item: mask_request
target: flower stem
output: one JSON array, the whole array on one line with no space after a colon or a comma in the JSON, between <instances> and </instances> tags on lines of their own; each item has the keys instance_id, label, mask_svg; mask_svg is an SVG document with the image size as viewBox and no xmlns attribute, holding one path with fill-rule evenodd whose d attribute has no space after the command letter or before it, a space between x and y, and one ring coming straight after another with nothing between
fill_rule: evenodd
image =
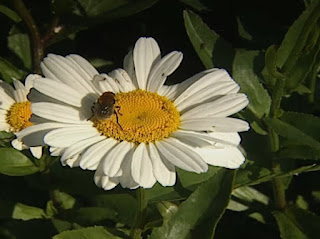
<instances>
[{"instance_id":1,"label":"flower stem","mask_svg":"<svg viewBox=\"0 0 320 239\"><path fill-rule=\"evenodd\" d=\"M19 14L23 20L25 24L28 29L31 42L32 56L32 60L33 68L34 72L39 74L41 73L40 68L40 63L43 58L44 54L43 44L42 43L40 34L37 25L36 25L32 16L26 7L23 1L21 0L14 0L14 6L16 10Z\"/></svg>"},{"instance_id":2,"label":"flower stem","mask_svg":"<svg viewBox=\"0 0 320 239\"><path fill-rule=\"evenodd\" d=\"M147 201L144 188L139 188L136 190L136 194L138 202L138 210L136 214L134 223L133 224L131 229L130 236L133 239L139 239L143 238L141 236L145 222L145 218L147 206Z\"/></svg>"},{"instance_id":3,"label":"flower stem","mask_svg":"<svg viewBox=\"0 0 320 239\"><path fill-rule=\"evenodd\" d=\"M284 95L285 87L286 82L285 79L277 79L272 96L272 100L270 112L270 116L274 118L278 118L281 114L281 107L280 107L283 95ZM276 209L280 210L284 210L286 206L286 196L285 192L286 190L283 181L283 179L279 177L276 177L272 179L273 190L275 205ZM270 148L272 153L276 153L279 149L279 136L272 128L268 128L268 132ZM273 156L271 163L271 168L274 173L280 170L280 165L277 159Z\"/></svg>"}]
</instances>

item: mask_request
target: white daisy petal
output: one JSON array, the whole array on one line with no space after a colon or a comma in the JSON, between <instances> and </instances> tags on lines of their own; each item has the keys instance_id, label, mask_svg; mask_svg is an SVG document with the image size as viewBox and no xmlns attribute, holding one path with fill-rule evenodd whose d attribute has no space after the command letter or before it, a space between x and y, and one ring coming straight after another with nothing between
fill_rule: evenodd
<instances>
[{"instance_id":1,"label":"white daisy petal","mask_svg":"<svg viewBox=\"0 0 320 239\"><path fill-rule=\"evenodd\" d=\"M98 168L95 173L94 177L94 181L96 184L98 186L106 190L108 190L112 189L117 186L119 182L118 178L111 178L103 174L103 172L102 167L98 167Z\"/></svg>"},{"instance_id":2,"label":"white daisy petal","mask_svg":"<svg viewBox=\"0 0 320 239\"><path fill-rule=\"evenodd\" d=\"M218 82L223 81L231 82L237 85L232 79L226 71L222 69L213 69L210 71L200 73L189 79L184 83L184 81L181 86L185 86L183 84L188 85L188 88L183 91L176 99L174 102L176 106L177 106L192 96L196 95L198 92L208 87L216 86L214 85ZM238 90L234 93L238 92L239 88L238 86L235 90ZM193 83L190 85L188 84Z\"/></svg>"},{"instance_id":3,"label":"white daisy petal","mask_svg":"<svg viewBox=\"0 0 320 239\"><path fill-rule=\"evenodd\" d=\"M213 86L209 86L205 88L201 89L196 93L191 96L187 99L186 99L177 106L178 107L180 111L185 111L191 108L209 101L212 101L224 95L235 93L239 90L239 86L233 82L231 81L219 81L221 82L216 82Z\"/></svg>"},{"instance_id":4,"label":"white daisy petal","mask_svg":"<svg viewBox=\"0 0 320 239\"><path fill-rule=\"evenodd\" d=\"M13 83L15 88L14 94L16 102L22 102L27 101L26 94L27 96L28 92L25 87L24 84L19 81L15 79L13 79Z\"/></svg>"},{"instance_id":5,"label":"white daisy petal","mask_svg":"<svg viewBox=\"0 0 320 239\"><path fill-rule=\"evenodd\" d=\"M80 93L85 95L89 93L94 92L93 88L88 83L88 78L82 75L78 72L78 68L73 65L70 61L63 57L58 55L50 54L43 60L41 64L41 68L43 73L46 77L54 80L63 82L71 87L73 87L79 91Z\"/></svg>"},{"instance_id":6,"label":"white daisy petal","mask_svg":"<svg viewBox=\"0 0 320 239\"><path fill-rule=\"evenodd\" d=\"M166 138L168 139L164 139L161 141L156 141L156 145L159 150L160 153L170 162L176 166L183 169L187 171L199 173L208 171L208 167L207 165L199 155L192 150L191 150L178 140L173 138Z\"/></svg>"},{"instance_id":7,"label":"white daisy petal","mask_svg":"<svg viewBox=\"0 0 320 239\"><path fill-rule=\"evenodd\" d=\"M65 162L64 161L65 165L67 165L72 168L75 167L79 167L80 158L81 154L78 154L74 155L75 156L68 158Z\"/></svg>"},{"instance_id":8,"label":"white daisy petal","mask_svg":"<svg viewBox=\"0 0 320 239\"><path fill-rule=\"evenodd\" d=\"M82 152L88 148L88 147L105 139L105 137L103 136L102 136L99 135L88 138L87 138L76 143L67 148L64 151L60 159L63 165L64 163L67 159L72 157Z\"/></svg>"},{"instance_id":9,"label":"white daisy petal","mask_svg":"<svg viewBox=\"0 0 320 239\"><path fill-rule=\"evenodd\" d=\"M134 151L132 147L127 154L126 154L121 167L122 171L122 175L119 177L119 181L122 187L125 188L135 189L135 188L139 187L139 183L135 182L132 176L131 170L133 151Z\"/></svg>"},{"instance_id":10,"label":"white daisy petal","mask_svg":"<svg viewBox=\"0 0 320 239\"><path fill-rule=\"evenodd\" d=\"M81 168L84 169L95 170L98 166L101 159L118 143L117 141L111 138L107 138L107 139L101 141L92 146L85 151L81 158L80 165Z\"/></svg>"},{"instance_id":11,"label":"white daisy petal","mask_svg":"<svg viewBox=\"0 0 320 239\"><path fill-rule=\"evenodd\" d=\"M132 159L131 168L132 176L135 182L136 182L142 187L147 188L151 188L156 182L156 180L153 174L153 167L148 153L147 148L145 143L140 143L136 149L134 151Z\"/></svg>"},{"instance_id":12,"label":"white daisy petal","mask_svg":"<svg viewBox=\"0 0 320 239\"><path fill-rule=\"evenodd\" d=\"M54 121L65 123L78 124L80 123L86 125L91 125L92 123L93 122L86 120L89 118L87 118L81 114L82 113L78 109L68 106L61 105L53 103L43 102L41 102L37 103L33 103L31 107L32 113L38 116L49 120Z\"/></svg>"},{"instance_id":13,"label":"white daisy petal","mask_svg":"<svg viewBox=\"0 0 320 239\"><path fill-rule=\"evenodd\" d=\"M41 93L58 100L73 106L80 107L81 107L82 102L82 98L81 94L72 87L69 86L61 82L58 82L50 79L42 78L43 79L38 79L34 80L34 88Z\"/></svg>"},{"instance_id":14,"label":"white daisy petal","mask_svg":"<svg viewBox=\"0 0 320 239\"><path fill-rule=\"evenodd\" d=\"M44 138L44 142L50 146L57 147L68 147L75 143L87 138L100 135L100 133L94 128L90 126L84 125L81 125L77 126L71 126L53 130L46 134Z\"/></svg>"},{"instance_id":15,"label":"white daisy petal","mask_svg":"<svg viewBox=\"0 0 320 239\"><path fill-rule=\"evenodd\" d=\"M161 89L159 89L158 93L161 95L166 96L168 99L173 100L177 99L188 87L198 80L203 77L207 74L213 71L215 71L218 69L209 69L195 75L180 83L169 86L163 85Z\"/></svg>"},{"instance_id":16,"label":"white daisy petal","mask_svg":"<svg viewBox=\"0 0 320 239\"><path fill-rule=\"evenodd\" d=\"M119 88L118 84L115 81L115 80L110 77L106 74L100 74L95 76L94 75L93 84L97 87L95 88L100 89L100 93L111 91L112 92L117 93L120 91Z\"/></svg>"},{"instance_id":17,"label":"white daisy petal","mask_svg":"<svg viewBox=\"0 0 320 239\"><path fill-rule=\"evenodd\" d=\"M4 131L9 132L10 128L11 128L9 124L5 122L0 122L0 131Z\"/></svg>"},{"instance_id":18,"label":"white daisy petal","mask_svg":"<svg viewBox=\"0 0 320 239\"><path fill-rule=\"evenodd\" d=\"M125 56L123 64L123 69L127 72L129 76L132 81L132 82L136 89L138 88L138 83L136 77L134 66L133 56L133 52L132 50Z\"/></svg>"},{"instance_id":19,"label":"white daisy petal","mask_svg":"<svg viewBox=\"0 0 320 239\"><path fill-rule=\"evenodd\" d=\"M157 61L160 57L160 50L158 45L156 41L152 38L147 38L141 37L143 38L139 38L135 45L133 52L133 56L136 76L138 84L140 89L145 90L147 85L147 80L150 73L151 68L155 61Z\"/></svg>"},{"instance_id":20,"label":"white daisy petal","mask_svg":"<svg viewBox=\"0 0 320 239\"><path fill-rule=\"evenodd\" d=\"M88 79L89 77L91 81L92 79L92 77L100 73L87 61L87 60L80 56L75 54L71 54L65 57L70 61L74 63L75 67L77 67L77 68L81 74L83 74L87 75Z\"/></svg>"},{"instance_id":21,"label":"white daisy petal","mask_svg":"<svg viewBox=\"0 0 320 239\"><path fill-rule=\"evenodd\" d=\"M245 158L238 148L234 147L218 149L210 147L206 147L202 148L195 148L194 150L209 164L215 166L223 167L231 169L235 169L240 167L243 163L245 160Z\"/></svg>"},{"instance_id":22,"label":"white daisy petal","mask_svg":"<svg viewBox=\"0 0 320 239\"><path fill-rule=\"evenodd\" d=\"M171 186L175 184L176 180L176 174L174 165L168 162L165 158L161 158L157 149L153 143L150 143L148 149L153 168L153 172L156 179L162 186Z\"/></svg>"},{"instance_id":23,"label":"white daisy petal","mask_svg":"<svg viewBox=\"0 0 320 239\"><path fill-rule=\"evenodd\" d=\"M42 147L40 146L36 146L38 147L30 147L30 151L34 157L40 159L42 155Z\"/></svg>"},{"instance_id":24,"label":"white daisy petal","mask_svg":"<svg viewBox=\"0 0 320 239\"><path fill-rule=\"evenodd\" d=\"M104 174L110 176L108 177L113 177L117 174L120 169L122 163L126 154L128 153L130 149L134 147L134 144L126 141L123 141L117 145L107 154L103 160L102 165Z\"/></svg>"},{"instance_id":25,"label":"white daisy petal","mask_svg":"<svg viewBox=\"0 0 320 239\"><path fill-rule=\"evenodd\" d=\"M15 139L11 141L11 143L12 147L13 147L18 150L20 150L20 151L24 149L23 146L23 145L22 141L18 140L19 139Z\"/></svg>"},{"instance_id":26,"label":"white daisy petal","mask_svg":"<svg viewBox=\"0 0 320 239\"><path fill-rule=\"evenodd\" d=\"M115 82L117 82L119 86L120 91L123 92L128 92L134 90L135 90L135 86L133 85L132 81L129 76L127 72L125 70L121 69L117 69L109 73L109 76L115 80Z\"/></svg>"},{"instance_id":27,"label":"white daisy petal","mask_svg":"<svg viewBox=\"0 0 320 239\"><path fill-rule=\"evenodd\" d=\"M231 118L225 117L227 118L208 117L206 118L197 118L189 119L181 121L181 123L180 128L185 130L204 131L228 132L237 132L246 131L250 128L247 122L239 119Z\"/></svg>"},{"instance_id":28,"label":"white daisy petal","mask_svg":"<svg viewBox=\"0 0 320 239\"><path fill-rule=\"evenodd\" d=\"M180 64L182 60L183 56L181 52L180 52L175 51L168 54L157 62L155 64L153 68L152 66L151 72L150 72L147 84L147 90L153 92L157 92L159 91L169 75L173 73Z\"/></svg>"},{"instance_id":29,"label":"white daisy petal","mask_svg":"<svg viewBox=\"0 0 320 239\"><path fill-rule=\"evenodd\" d=\"M224 147L229 146L235 147L239 145L241 140L241 139L238 133L232 132L234 133L216 132L209 132L208 135L213 138L211 139L215 142L216 142L215 146L220 147Z\"/></svg>"},{"instance_id":30,"label":"white daisy petal","mask_svg":"<svg viewBox=\"0 0 320 239\"><path fill-rule=\"evenodd\" d=\"M65 127L67 126L66 124L56 123L42 123L44 124L34 125L26 128L21 131L16 133L16 137L21 140L23 140L24 144L28 145L29 146L35 146L44 145L43 137L50 131L54 129Z\"/></svg>"},{"instance_id":31,"label":"white daisy petal","mask_svg":"<svg viewBox=\"0 0 320 239\"><path fill-rule=\"evenodd\" d=\"M242 94L229 94L231 95L226 95L214 101L207 103L201 104L193 108L192 108L186 112L182 113L181 118L182 122L184 120L198 118L206 118L211 116L214 117L225 117L233 114L243 109L248 103L248 99L246 95Z\"/></svg>"},{"instance_id":32,"label":"white daisy petal","mask_svg":"<svg viewBox=\"0 0 320 239\"><path fill-rule=\"evenodd\" d=\"M211 136L204 132L198 132L182 130L177 130L170 135L175 138L176 138L182 142L195 147L203 147L210 146L213 144L213 140Z\"/></svg>"},{"instance_id":33,"label":"white daisy petal","mask_svg":"<svg viewBox=\"0 0 320 239\"><path fill-rule=\"evenodd\" d=\"M31 91L29 90L34 87L34 81L37 79L39 79L43 77L37 74L29 74L25 80L25 87L27 92Z\"/></svg>"},{"instance_id":34,"label":"white daisy petal","mask_svg":"<svg viewBox=\"0 0 320 239\"><path fill-rule=\"evenodd\" d=\"M58 147L50 147L49 149L51 157L52 156L58 156L62 155L65 149L66 148Z\"/></svg>"}]
</instances>

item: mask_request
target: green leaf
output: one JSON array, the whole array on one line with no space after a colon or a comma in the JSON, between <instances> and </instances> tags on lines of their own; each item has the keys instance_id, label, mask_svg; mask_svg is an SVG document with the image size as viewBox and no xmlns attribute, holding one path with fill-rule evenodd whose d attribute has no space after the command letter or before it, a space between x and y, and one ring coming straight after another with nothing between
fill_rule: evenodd
<instances>
[{"instance_id":1,"label":"green leaf","mask_svg":"<svg viewBox=\"0 0 320 239\"><path fill-rule=\"evenodd\" d=\"M187 200L180 204L178 212L167 221L162 227L154 229L151 235L152 239L164 238L168 239L172 238L177 239L186 238L192 234L195 230L204 235L202 238L213 237L215 230L217 224L225 210L229 200L234 176L234 171L221 168L220 171L207 181L200 185L190 196Z\"/></svg>"},{"instance_id":2,"label":"green leaf","mask_svg":"<svg viewBox=\"0 0 320 239\"><path fill-rule=\"evenodd\" d=\"M11 83L12 81L12 77L19 80L23 79L26 75L27 73L17 68L11 63L5 59L1 57L0 58L0 71L1 79L5 80L6 82Z\"/></svg>"},{"instance_id":3,"label":"green leaf","mask_svg":"<svg viewBox=\"0 0 320 239\"><path fill-rule=\"evenodd\" d=\"M243 92L247 95L249 99L249 103L247 109L251 111L257 118L261 118L265 115L268 115L271 103L271 100L269 95L260 82L259 76L258 76L256 71L257 67L255 64L256 63L260 53L259 51L255 51L237 50L235 56L233 66L233 76L235 80L239 84L241 88L241 92Z\"/></svg>"},{"instance_id":4,"label":"green leaf","mask_svg":"<svg viewBox=\"0 0 320 239\"><path fill-rule=\"evenodd\" d=\"M282 120L297 128L318 141L320 141L320 133L319 135L320 129L320 117L317 117L313 115L303 113L291 112L284 112L282 116L281 115L281 120Z\"/></svg>"},{"instance_id":5,"label":"green leaf","mask_svg":"<svg viewBox=\"0 0 320 239\"><path fill-rule=\"evenodd\" d=\"M105 229L101 226L98 226L94 227L89 227L81 229L75 230L65 231L53 237L53 239L100 239L120 239L121 237L116 236L110 233Z\"/></svg>"},{"instance_id":6,"label":"green leaf","mask_svg":"<svg viewBox=\"0 0 320 239\"><path fill-rule=\"evenodd\" d=\"M72 209L74 207L76 200L75 198L68 194L64 192L62 192L58 190L54 190L52 194L52 196L54 199L55 203L59 205L61 208L66 209Z\"/></svg>"},{"instance_id":7,"label":"green leaf","mask_svg":"<svg viewBox=\"0 0 320 239\"><path fill-rule=\"evenodd\" d=\"M300 230L299 229L297 225L293 222L283 213L279 211L274 211L273 214L277 221L281 236L282 239L307 239L308 237Z\"/></svg>"},{"instance_id":8,"label":"green leaf","mask_svg":"<svg viewBox=\"0 0 320 239\"><path fill-rule=\"evenodd\" d=\"M286 239L287 238L313 238L317 238L319 234L318 230L320 226L320 217L316 215L309 211L300 208L292 207L287 207L284 213L276 211L274 214L278 224L282 238Z\"/></svg>"},{"instance_id":9,"label":"green leaf","mask_svg":"<svg viewBox=\"0 0 320 239\"><path fill-rule=\"evenodd\" d=\"M36 167L30 159L20 152L14 149L10 148L0 148L0 173L11 176L22 176L31 174L35 173L39 171L38 167Z\"/></svg>"},{"instance_id":10,"label":"green leaf","mask_svg":"<svg viewBox=\"0 0 320 239\"><path fill-rule=\"evenodd\" d=\"M203 22L199 16L194 13L190 11L184 11L184 17L185 27L190 40L194 48L202 62L206 68L219 67L225 68L230 70L231 68L234 52L232 46L213 31Z\"/></svg>"},{"instance_id":11,"label":"green leaf","mask_svg":"<svg viewBox=\"0 0 320 239\"><path fill-rule=\"evenodd\" d=\"M12 20L17 23L21 21L21 19L19 15L14 11L7 7L3 5L0 5L0 13L4 14L5 15Z\"/></svg>"},{"instance_id":12,"label":"green leaf","mask_svg":"<svg viewBox=\"0 0 320 239\"><path fill-rule=\"evenodd\" d=\"M93 17L97 17L105 19L119 18L131 15L137 13L146 9L150 7L155 4L159 0L139 0L135 1L121 0L78 0L79 3L86 16Z\"/></svg>"},{"instance_id":13,"label":"green leaf","mask_svg":"<svg viewBox=\"0 0 320 239\"><path fill-rule=\"evenodd\" d=\"M277 67L281 69L286 68L283 70L291 69L297 60L300 56L304 48L309 36L314 28L313 22L315 24L320 15L320 1L313 1L308 7L291 26L277 52Z\"/></svg>"},{"instance_id":14,"label":"green leaf","mask_svg":"<svg viewBox=\"0 0 320 239\"><path fill-rule=\"evenodd\" d=\"M8 47L20 58L24 65L27 69L31 69L32 63L31 53L29 37L28 35L23 33L18 32L17 33L15 28L14 27L11 31L10 35L8 37Z\"/></svg>"},{"instance_id":15,"label":"green leaf","mask_svg":"<svg viewBox=\"0 0 320 239\"><path fill-rule=\"evenodd\" d=\"M296 143L297 144L306 145L318 150L320 150L320 142L311 135L307 134L310 132L306 132L302 130L304 129L300 129L291 124L279 119L273 118L269 118L264 121L276 132L276 133L283 137Z\"/></svg>"},{"instance_id":16,"label":"green leaf","mask_svg":"<svg viewBox=\"0 0 320 239\"><path fill-rule=\"evenodd\" d=\"M40 219L47 218L43 209L31 206L25 205L20 203L16 203L13 210L12 214L12 218L15 219L20 219L25 221L35 219Z\"/></svg>"},{"instance_id":17,"label":"green leaf","mask_svg":"<svg viewBox=\"0 0 320 239\"><path fill-rule=\"evenodd\" d=\"M308 160L306 159L319 160L320 158L320 150L315 149L310 147L306 145L298 145L294 144L292 145L288 145L281 149L279 150L281 151L277 152L276 157L280 159L288 158L297 159Z\"/></svg>"}]
</instances>

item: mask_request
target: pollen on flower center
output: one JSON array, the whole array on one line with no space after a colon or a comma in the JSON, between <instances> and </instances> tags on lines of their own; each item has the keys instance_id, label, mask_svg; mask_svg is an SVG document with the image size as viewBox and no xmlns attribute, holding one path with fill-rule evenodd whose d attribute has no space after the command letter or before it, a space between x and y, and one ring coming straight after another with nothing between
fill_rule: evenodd
<instances>
[{"instance_id":1,"label":"pollen on flower center","mask_svg":"<svg viewBox=\"0 0 320 239\"><path fill-rule=\"evenodd\" d=\"M94 125L101 134L121 141L125 140L130 142L139 143L145 142L146 143L162 139L169 136L172 132L176 131L180 123L180 114L172 102L165 97L151 92L140 90L137 90L125 93L118 93L116 96L116 101L115 108L116 114L113 114L109 119L101 120L93 120ZM116 113L118 117L118 123L117 120Z\"/></svg>"},{"instance_id":2,"label":"pollen on flower center","mask_svg":"<svg viewBox=\"0 0 320 239\"><path fill-rule=\"evenodd\" d=\"M32 113L31 110L31 102L27 101L23 102L17 102L13 104L12 105L8 111L6 117L6 122L11 126L11 130L14 132L18 132L25 128L30 126L34 124L29 121Z\"/></svg>"}]
</instances>

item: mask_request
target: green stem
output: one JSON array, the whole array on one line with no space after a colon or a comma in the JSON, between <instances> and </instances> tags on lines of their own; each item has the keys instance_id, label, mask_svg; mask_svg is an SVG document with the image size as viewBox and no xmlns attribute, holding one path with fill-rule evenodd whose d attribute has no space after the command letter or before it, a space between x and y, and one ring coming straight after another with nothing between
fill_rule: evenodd
<instances>
[{"instance_id":1,"label":"green stem","mask_svg":"<svg viewBox=\"0 0 320 239\"><path fill-rule=\"evenodd\" d=\"M285 83L286 83L285 79L277 79L272 96L272 100L270 112L270 116L277 119L280 115L281 107L280 107L285 88ZM279 177L272 178L273 191L274 195L275 207L279 210L284 210L286 206L286 196L285 192L286 190L283 181L283 179ZM279 149L279 136L272 128L268 128L269 143L272 153L276 153ZM275 173L280 170L280 165L277 159L273 156L271 163L271 168Z\"/></svg>"},{"instance_id":2,"label":"green stem","mask_svg":"<svg viewBox=\"0 0 320 239\"><path fill-rule=\"evenodd\" d=\"M41 60L43 59L44 53L43 45L41 39L40 33L39 33L37 25L35 23L33 18L22 0L14 0L14 5L16 10L22 18L28 29L31 42L32 56L32 60L34 72L39 74L41 73L40 66Z\"/></svg>"},{"instance_id":3,"label":"green stem","mask_svg":"<svg viewBox=\"0 0 320 239\"><path fill-rule=\"evenodd\" d=\"M147 201L144 188L139 188L136 190L136 194L138 202L138 210L136 215L135 220L133 224L131 229L130 236L133 239L140 239L142 238L141 235L143 231L143 228L145 224L145 218L147 206Z\"/></svg>"}]
</instances>

